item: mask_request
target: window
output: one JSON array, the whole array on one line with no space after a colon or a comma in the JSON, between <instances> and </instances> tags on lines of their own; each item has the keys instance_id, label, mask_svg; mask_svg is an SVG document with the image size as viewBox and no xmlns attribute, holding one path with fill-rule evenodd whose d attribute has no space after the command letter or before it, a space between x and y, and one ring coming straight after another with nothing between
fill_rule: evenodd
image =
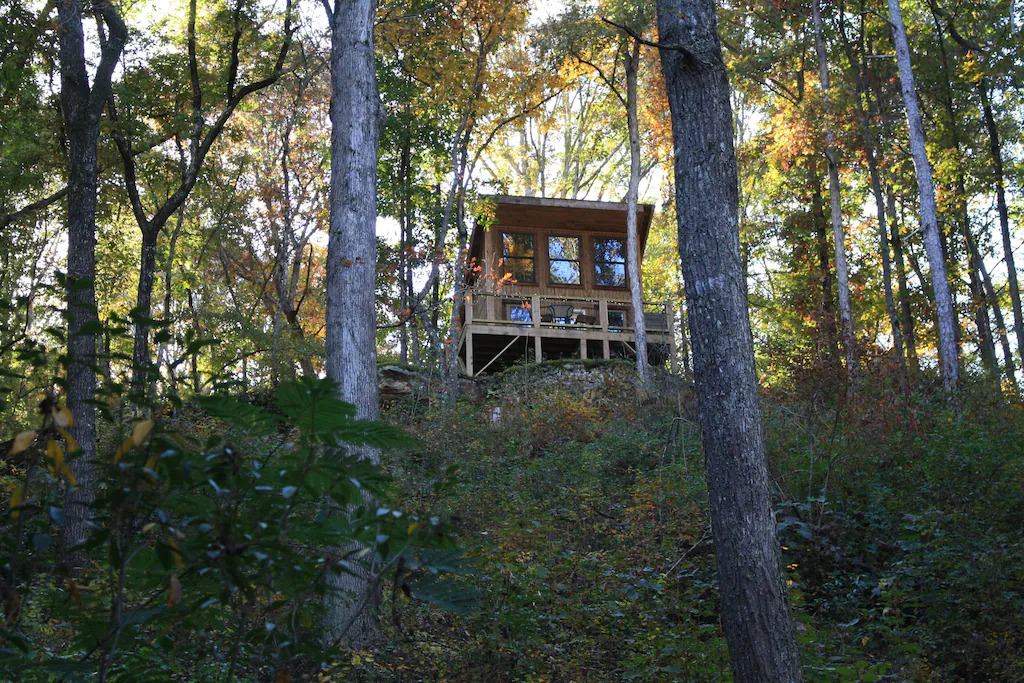
<instances>
[{"instance_id":1,"label":"window","mask_svg":"<svg viewBox=\"0 0 1024 683\"><path fill-rule=\"evenodd\" d=\"M595 284L599 286L612 287L626 287L626 249L623 241L616 239L602 239L593 240L594 250Z\"/></svg>"},{"instance_id":2,"label":"window","mask_svg":"<svg viewBox=\"0 0 1024 683\"><path fill-rule=\"evenodd\" d=\"M581 283L580 274L580 241L578 237L548 236L549 280L551 284L568 284L577 285Z\"/></svg>"},{"instance_id":3,"label":"window","mask_svg":"<svg viewBox=\"0 0 1024 683\"><path fill-rule=\"evenodd\" d=\"M521 233L502 233L502 243L503 274L508 274L513 280L523 283L536 283L535 272L535 248L534 235Z\"/></svg>"}]
</instances>

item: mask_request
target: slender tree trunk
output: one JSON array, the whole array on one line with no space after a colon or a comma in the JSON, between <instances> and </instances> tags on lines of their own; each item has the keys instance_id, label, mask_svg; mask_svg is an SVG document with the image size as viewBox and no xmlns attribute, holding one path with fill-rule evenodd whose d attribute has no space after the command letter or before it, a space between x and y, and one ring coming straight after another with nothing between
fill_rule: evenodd
<instances>
[{"instance_id":1,"label":"slender tree trunk","mask_svg":"<svg viewBox=\"0 0 1024 683\"><path fill-rule=\"evenodd\" d=\"M903 241L899 232L899 221L897 216L893 191L890 187L886 193L888 214L890 223L890 243L893 249L893 256L895 263L898 289L897 293L900 307L901 326L904 336L909 375L911 381L915 381L920 373L920 369L916 346L916 335L903 248Z\"/></svg>"},{"instance_id":2,"label":"slender tree trunk","mask_svg":"<svg viewBox=\"0 0 1024 683\"><path fill-rule=\"evenodd\" d=\"M96 417L95 404L96 377L92 368L96 360L96 337L93 331L80 331L84 327L98 324L95 294L95 265L97 184L98 170L97 148L102 111L111 89L112 74L127 39L127 30L116 9L106 0L99 0L88 8L101 18L106 27L105 38L101 35L100 59L90 88L82 15L86 8L81 0L58 0L57 6L60 25L58 53L61 84L60 102L68 144L67 222L68 240L67 271L67 291L69 356L66 405L75 418L71 431L83 454L70 460L69 465L79 484L69 489L65 498L65 520L60 532L60 545L63 562L74 564L73 548L85 539L87 532L88 507L95 494Z\"/></svg>"},{"instance_id":3,"label":"slender tree trunk","mask_svg":"<svg viewBox=\"0 0 1024 683\"><path fill-rule=\"evenodd\" d=\"M815 251L818 263L819 297L816 314L819 357L824 357L830 366L839 367L837 347L837 334L833 304L832 275L830 263L826 224L821 193L821 181L818 172L817 156L809 160L810 166L812 189L811 203L815 242Z\"/></svg>"},{"instance_id":4,"label":"slender tree trunk","mask_svg":"<svg viewBox=\"0 0 1024 683\"><path fill-rule=\"evenodd\" d=\"M136 394L133 400L139 405L143 405L146 399L150 361L149 350L149 334L151 327L149 322L152 318L152 297L155 279L156 253L158 230L143 230L136 304L133 310L133 315L135 319L133 341L132 389Z\"/></svg>"},{"instance_id":5,"label":"slender tree trunk","mask_svg":"<svg viewBox=\"0 0 1024 683\"><path fill-rule=\"evenodd\" d=\"M866 83L868 79L867 60L858 60L846 34L845 9L841 4L839 10L840 32L845 52L849 61L856 90L856 104L864 143L864 147L878 223L878 241L882 267L883 288L898 365L898 380L902 391L909 392L909 377L905 355L903 336L892 288L892 272L884 197L878 165L878 151L880 147L877 133L872 126L874 108ZM863 24L862 20L861 44L863 45Z\"/></svg>"},{"instance_id":6,"label":"slender tree trunk","mask_svg":"<svg viewBox=\"0 0 1024 683\"><path fill-rule=\"evenodd\" d=\"M982 102L983 116L989 140L989 148L992 159L993 178L995 183L997 208L1008 280L1011 303L1013 314L1014 330L1016 338L1020 365L1024 368L1024 320L1017 274L1014 260L1005 190L1003 163L998 129L991 105L985 78L978 80L977 88ZM1015 383L1015 377L1010 380Z\"/></svg>"},{"instance_id":7,"label":"slender tree trunk","mask_svg":"<svg viewBox=\"0 0 1024 683\"><path fill-rule=\"evenodd\" d=\"M449 323L449 338L446 374L447 390L446 397L449 402L457 400L459 393L459 359L458 350L463 324L462 310L464 305L468 244L468 229L466 223L464 194L460 189L455 214L457 234L456 256L453 271L453 284L451 317ZM465 169L465 158L461 166Z\"/></svg>"},{"instance_id":8,"label":"slender tree trunk","mask_svg":"<svg viewBox=\"0 0 1024 683\"><path fill-rule=\"evenodd\" d=\"M932 172L925 145L925 134L919 109L908 44L900 7L899 0L888 0L890 22L896 53L902 93L908 124L911 152L915 166L920 198L920 215L924 241L930 267L932 287L935 299L938 322L938 344L941 374L945 391L953 401L959 392L959 355L957 345L957 323L944 260L941 237L938 228Z\"/></svg>"},{"instance_id":9,"label":"slender tree trunk","mask_svg":"<svg viewBox=\"0 0 1024 683\"><path fill-rule=\"evenodd\" d=\"M172 319L172 302L173 292L172 287L173 269L176 253L176 246L184 224L184 212L180 208L177 215L175 227L170 237L167 260L164 271L164 298L162 310L162 316L170 326ZM175 369L170 364L170 356L169 347L166 343L161 346L161 353L158 357L158 366L161 362L160 355L166 364L167 379L165 385L165 391L175 392L177 387L177 381Z\"/></svg>"},{"instance_id":10,"label":"slender tree trunk","mask_svg":"<svg viewBox=\"0 0 1024 683\"><path fill-rule=\"evenodd\" d=\"M676 198L680 256L686 281L696 392L703 439L712 524L722 598L722 620L737 681L800 681L801 669L780 562L780 552L768 487L768 475L758 399L758 392L738 233L738 191L728 79L720 48L713 0L658 0L658 24L661 43L671 47L661 52L675 143Z\"/></svg>"},{"instance_id":11,"label":"slender tree trunk","mask_svg":"<svg viewBox=\"0 0 1024 683\"><path fill-rule=\"evenodd\" d=\"M815 40L819 71L819 77L826 119L826 142L825 155L828 165L829 186L839 308L843 346L847 373L850 378L855 381L858 374L855 334L853 324L849 280L849 273L845 250L845 233L842 221L841 195L836 137L832 122L832 110L830 94L830 79L820 9L820 0L812 0L812 18L815 30Z\"/></svg>"},{"instance_id":12,"label":"slender tree trunk","mask_svg":"<svg viewBox=\"0 0 1024 683\"><path fill-rule=\"evenodd\" d=\"M977 332L979 352L983 368L988 376L994 380L998 381L999 373L985 293L979 272L979 260L971 250L968 254L970 303ZM964 231L969 235L969 230Z\"/></svg>"},{"instance_id":13,"label":"slender tree trunk","mask_svg":"<svg viewBox=\"0 0 1024 683\"><path fill-rule=\"evenodd\" d=\"M411 164L411 134L407 120L407 126L403 136L400 163L401 190L400 212L399 275L398 279L400 292L399 297L401 313L400 340L400 360L404 365L409 359L409 329L411 320L410 309L412 292L409 286L410 259L409 255L411 231L411 200L410 196ZM411 108L407 105L405 115L409 117Z\"/></svg>"},{"instance_id":14,"label":"slender tree trunk","mask_svg":"<svg viewBox=\"0 0 1024 683\"><path fill-rule=\"evenodd\" d=\"M971 232L965 232L964 236L972 259L972 264L977 267L984 293L988 297L988 301L994 315L1002 349L1006 376L1011 387L1016 391L1015 371L1014 362L1007 334L1007 330L998 297L983 257ZM993 343L992 356L992 364L995 365L995 352Z\"/></svg>"},{"instance_id":15,"label":"slender tree trunk","mask_svg":"<svg viewBox=\"0 0 1024 683\"><path fill-rule=\"evenodd\" d=\"M627 83L627 95L626 102L630 152L630 172L627 196L627 256L629 263L627 270L628 275L637 355L636 366L641 386L646 392L650 385L650 378L640 265L640 252L637 221L638 190L640 179L640 148L637 115L637 75L639 63L640 42L631 39L630 48L626 55L625 68Z\"/></svg>"},{"instance_id":16,"label":"slender tree trunk","mask_svg":"<svg viewBox=\"0 0 1024 683\"><path fill-rule=\"evenodd\" d=\"M375 420L379 410L377 393L375 290L376 244L376 174L380 118L373 48L374 0L336 0L330 17L332 94L330 110L331 126L330 225L327 266L326 347L328 376L337 382L341 399L355 405L358 418ZM355 646L367 646L380 638L376 609L380 598L376 579L364 569L332 576L330 582L340 594L327 596L324 626L326 640L342 639ZM379 463L379 451L365 447L358 450L359 457Z\"/></svg>"}]
</instances>

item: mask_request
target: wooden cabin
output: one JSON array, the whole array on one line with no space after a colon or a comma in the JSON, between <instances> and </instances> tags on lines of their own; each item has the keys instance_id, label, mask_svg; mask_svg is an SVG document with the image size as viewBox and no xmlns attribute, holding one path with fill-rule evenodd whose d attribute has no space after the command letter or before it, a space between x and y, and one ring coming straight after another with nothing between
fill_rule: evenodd
<instances>
[{"instance_id":1,"label":"wooden cabin","mask_svg":"<svg viewBox=\"0 0 1024 683\"><path fill-rule=\"evenodd\" d=\"M470 241L468 287L461 313L462 327L459 348L460 369L470 377L498 370L524 359L535 361L562 358L635 358L635 337L627 276L626 239L626 203L617 203L493 195L494 215L477 221ZM654 362L675 361L673 307L667 302L645 302L644 309L650 359ZM638 234L642 261L654 207L638 205Z\"/></svg>"}]
</instances>

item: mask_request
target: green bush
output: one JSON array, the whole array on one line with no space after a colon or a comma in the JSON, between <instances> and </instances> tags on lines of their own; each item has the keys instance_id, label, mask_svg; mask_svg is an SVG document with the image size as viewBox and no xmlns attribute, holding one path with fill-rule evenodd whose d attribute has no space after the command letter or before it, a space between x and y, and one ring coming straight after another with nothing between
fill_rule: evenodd
<instances>
[{"instance_id":1,"label":"green bush","mask_svg":"<svg viewBox=\"0 0 1024 683\"><path fill-rule=\"evenodd\" d=\"M97 459L97 487L85 543L71 551L81 560L81 570L67 571L69 555L60 553L56 539L65 518L63 490L75 484L62 460L78 456L65 428L72 416L47 397L38 430L17 437L13 450L22 460L16 488L4 509L0 540L4 561L2 585L6 621L0 635L0 671L19 680L50 680L88 676L120 680L167 679L171 673L185 679L274 677L346 664L347 656L336 644L323 644L317 628L332 574L360 570L379 583L390 572L410 595L457 607L468 595L439 583L434 575L451 562L453 544L436 517L423 520L395 509L391 483L380 468L355 456L353 448L393 448L413 443L404 433L386 424L356 419L354 407L337 399L332 381L305 378L279 387L274 413L223 394L199 399L187 431L162 418L106 426L121 433Z\"/></svg>"}]
</instances>

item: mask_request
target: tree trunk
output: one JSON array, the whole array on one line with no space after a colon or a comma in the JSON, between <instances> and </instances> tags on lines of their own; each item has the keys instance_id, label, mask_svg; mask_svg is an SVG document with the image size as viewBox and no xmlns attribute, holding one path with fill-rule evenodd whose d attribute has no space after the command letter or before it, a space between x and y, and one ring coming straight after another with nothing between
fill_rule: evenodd
<instances>
[{"instance_id":1,"label":"tree trunk","mask_svg":"<svg viewBox=\"0 0 1024 683\"><path fill-rule=\"evenodd\" d=\"M998 381L999 373L991 327L989 319L985 293L979 273L979 260L973 251L968 253L969 277L969 289L971 296L970 304L977 332L977 341L983 369L991 379ZM969 228L964 232L969 235Z\"/></svg>"},{"instance_id":2,"label":"tree trunk","mask_svg":"<svg viewBox=\"0 0 1024 683\"><path fill-rule=\"evenodd\" d=\"M409 331L411 319L410 312L411 301L410 272L411 268L409 254L412 222L411 218L412 204L410 194L411 168L411 134L408 117L404 136L403 134L400 162L401 194L400 203L400 212L399 275L398 274L400 310L400 362L406 364L409 360ZM411 117L409 105L406 105L405 116Z\"/></svg>"},{"instance_id":3,"label":"tree trunk","mask_svg":"<svg viewBox=\"0 0 1024 683\"><path fill-rule=\"evenodd\" d=\"M107 0L100 0L89 7L106 25L106 37L101 36L100 60L90 88L82 16L84 9L82 0L59 0L57 4L60 27L58 33L61 88L60 100L68 146L67 220L68 240L67 270L68 352L67 407L75 418L70 432L81 448L81 456L70 459L69 465L78 482L78 487L69 488L65 498L65 521L60 531L61 560L73 565L73 548L85 539L87 532L88 507L95 493L96 417L95 400L96 377L92 368L96 360L96 337L93 331L80 332L83 326L98 324L95 294L95 266L97 183L98 170L97 149L102 111L111 89L112 73L127 39L127 30L116 10Z\"/></svg>"},{"instance_id":4,"label":"tree trunk","mask_svg":"<svg viewBox=\"0 0 1024 683\"><path fill-rule=\"evenodd\" d=\"M376 258L376 172L380 119L373 49L374 0L336 0L330 20L332 93L330 109L331 126L330 225L327 267L326 346L327 374L338 383L339 398L355 405L358 418L376 420L378 413L376 358L375 274ZM330 583L340 594L328 594L324 619L325 638L332 642L340 638L355 646L367 646L381 637L375 610L380 599L376 579L363 570L331 576ZM358 456L379 463L379 451L360 447Z\"/></svg>"},{"instance_id":5,"label":"tree trunk","mask_svg":"<svg viewBox=\"0 0 1024 683\"><path fill-rule=\"evenodd\" d=\"M810 159L810 168L812 188L812 196L811 200L816 254L818 262L819 297L816 314L819 358L826 359L831 367L838 367L837 335L833 305L832 278L826 227L821 192L821 182L818 173L816 155Z\"/></svg>"},{"instance_id":6,"label":"tree trunk","mask_svg":"<svg viewBox=\"0 0 1024 683\"><path fill-rule=\"evenodd\" d=\"M1014 327L1020 363L1024 368L1024 322L1019 285L1014 261L1005 191L1004 174L999 134L989 98L985 78L978 80L977 87L982 101L983 115L988 136L996 194L996 199L1011 301L1014 323ZM1010 380L1015 383L1015 377Z\"/></svg>"},{"instance_id":7,"label":"tree trunk","mask_svg":"<svg viewBox=\"0 0 1024 683\"><path fill-rule=\"evenodd\" d=\"M148 378L150 362L149 349L149 338L150 326L149 322L152 318L152 296L155 278L156 253L158 230L143 230L136 304L133 310L134 322L132 376L132 389L135 394L132 400L138 405L145 405L147 397L147 390L150 385Z\"/></svg>"},{"instance_id":8,"label":"tree trunk","mask_svg":"<svg viewBox=\"0 0 1024 683\"><path fill-rule=\"evenodd\" d=\"M1006 376L1011 387L1016 391L1017 387L1015 380L1015 368L1013 358L1008 339L1007 330L999 302L997 293L994 287L983 257L978 248L976 240L970 232L965 232L964 236L972 259L972 265L976 265L984 291L994 315L1004 358L1004 364ZM994 342L991 353L993 366L995 363Z\"/></svg>"},{"instance_id":9,"label":"tree trunk","mask_svg":"<svg viewBox=\"0 0 1024 683\"><path fill-rule=\"evenodd\" d=\"M828 164L829 185L832 223L841 330L847 374L853 381L857 377L858 369L849 285L849 273L845 250L845 232L843 227L837 145L835 132L833 128L827 55L820 13L820 0L812 0L812 18L815 30L815 40L819 71L819 77L826 119L826 143L825 154Z\"/></svg>"},{"instance_id":10,"label":"tree trunk","mask_svg":"<svg viewBox=\"0 0 1024 683\"><path fill-rule=\"evenodd\" d=\"M460 374L459 369L459 346L463 323L462 311L465 299L465 289L468 246L468 231L465 214L465 199L463 191L459 189L455 217L458 240L453 271L452 310L449 325L447 366L445 376L447 386L446 401L453 402L458 398ZM465 168L465 158L461 168ZM460 179L454 181L461 184Z\"/></svg>"},{"instance_id":11,"label":"tree trunk","mask_svg":"<svg viewBox=\"0 0 1024 683\"><path fill-rule=\"evenodd\" d=\"M943 387L953 401L959 393L959 355L957 346L956 317L947 277L941 238L938 227L932 173L925 145L925 134L919 109L906 34L900 7L899 0L888 0L889 16L897 59L902 94L908 123L911 152L914 161L920 198L920 216L925 246L928 258L938 321L938 346Z\"/></svg>"},{"instance_id":12,"label":"tree trunk","mask_svg":"<svg viewBox=\"0 0 1024 683\"><path fill-rule=\"evenodd\" d=\"M885 301L893 337L893 342L898 364L898 380L902 391L909 392L909 376L906 362L902 330L892 290L892 273L885 207L885 202L878 165L878 151L880 147L877 132L872 128L873 104L866 84L868 77L866 58L858 61L846 34L844 6L839 7L840 32L845 52L851 67L856 91L856 104L864 143L864 147L878 223L878 241L882 267L882 276ZM863 44L863 23L861 44Z\"/></svg>"},{"instance_id":13,"label":"tree trunk","mask_svg":"<svg viewBox=\"0 0 1024 683\"><path fill-rule=\"evenodd\" d=\"M800 664L780 562L780 552L770 498L753 351L738 234L738 192L728 80L717 32L713 0L658 0L659 40L669 47L661 52L675 144L676 197L680 255L686 280L697 402L702 430L712 523L722 600L722 620L737 681L800 681Z\"/></svg>"},{"instance_id":14,"label":"tree trunk","mask_svg":"<svg viewBox=\"0 0 1024 683\"><path fill-rule=\"evenodd\" d=\"M896 269L896 276L898 288L897 293L900 305L901 327L904 334L909 376L910 381L915 381L921 372L916 347L916 335L903 248L903 242L899 232L899 222L895 206L895 199L892 188L888 187L886 194L889 221L890 237Z\"/></svg>"},{"instance_id":15,"label":"tree trunk","mask_svg":"<svg viewBox=\"0 0 1024 683\"><path fill-rule=\"evenodd\" d=\"M650 385L650 378L640 265L640 252L637 221L638 190L640 179L640 148L637 115L637 78L640 44L637 40L632 40L625 59L625 70L627 82L627 99L626 104L630 151L630 172L627 196L627 256L629 263L627 269L635 335L636 365L641 386L646 392Z\"/></svg>"}]
</instances>

